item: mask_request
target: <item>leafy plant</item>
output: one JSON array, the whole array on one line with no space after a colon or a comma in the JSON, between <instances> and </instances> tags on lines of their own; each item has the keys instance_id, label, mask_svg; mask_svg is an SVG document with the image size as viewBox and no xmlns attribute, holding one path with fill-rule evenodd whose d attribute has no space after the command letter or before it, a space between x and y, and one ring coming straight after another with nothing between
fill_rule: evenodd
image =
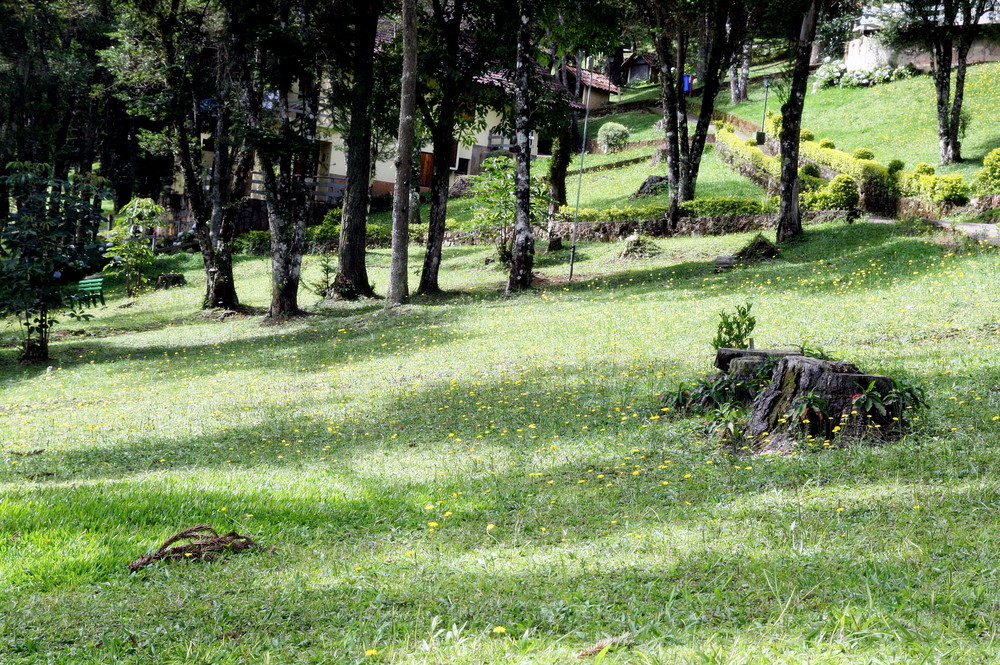
<instances>
[{"instance_id":1,"label":"leafy plant","mask_svg":"<svg viewBox=\"0 0 1000 665\"><path fill-rule=\"evenodd\" d=\"M48 177L49 167L43 164L13 163L7 166L12 174L1 179L15 203L15 211L7 213L0 236L5 258L0 264L0 312L15 317L21 328L22 362L43 362L48 360L49 333L57 321L51 314L62 309L75 319L89 319L82 309L86 302L74 296L71 285L95 266L90 262L96 258L94 249L103 245L97 240L96 232L102 219L100 211L92 202L105 195L103 179L81 176L66 182Z\"/></svg>"},{"instance_id":2,"label":"leafy plant","mask_svg":"<svg viewBox=\"0 0 1000 665\"><path fill-rule=\"evenodd\" d=\"M741 439L746 423L748 411L740 405L732 403L722 403L716 408L709 412L705 427L706 434L716 437L723 443L735 447L737 442Z\"/></svg>"},{"instance_id":3,"label":"leafy plant","mask_svg":"<svg viewBox=\"0 0 1000 665\"><path fill-rule=\"evenodd\" d=\"M103 272L122 278L125 284L126 294L130 297L136 296L149 279L147 273L153 263L154 255L150 242L145 237L164 213L164 209L150 198L138 198L131 201L120 209L114 228L105 236L111 244L103 256L111 261L103 267Z\"/></svg>"},{"instance_id":4,"label":"leafy plant","mask_svg":"<svg viewBox=\"0 0 1000 665\"><path fill-rule=\"evenodd\" d=\"M244 254L262 256L270 254L271 242L270 231L249 231L236 237L233 242L233 247L236 252Z\"/></svg>"},{"instance_id":5,"label":"leafy plant","mask_svg":"<svg viewBox=\"0 0 1000 665\"><path fill-rule=\"evenodd\" d=\"M735 314L730 314L724 310L720 312L720 319L716 335L711 342L713 349L728 348L746 349L750 347L751 336L756 325L756 319L751 313L752 303L748 301L741 305L737 305Z\"/></svg>"},{"instance_id":6,"label":"leafy plant","mask_svg":"<svg viewBox=\"0 0 1000 665\"><path fill-rule=\"evenodd\" d=\"M495 155L484 160L482 164L483 172L473 178L471 189L473 201L473 228L484 237L492 240L497 249L498 263L505 267L510 265L514 236L513 230L516 205L514 178L515 163L509 156ZM547 212L549 200L547 190L539 180L531 180L531 211L532 223L537 223Z\"/></svg>"},{"instance_id":7,"label":"leafy plant","mask_svg":"<svg viewBox=\"0 0 1000 665\"><path fill-rule=\"evenodd\" d=\"M626 148L630 137L630 133L629 129L620 123L612 122L605 122L598 131L597 140L600 149L607 153L613 153L622 151Z\"/></svg>"},{"instance_id":8,"label":"leafy plant","mask_svg":"<svg viewBox=\"0 0 1000 665\"><path fill-rule=\"evenodd\" d=\"M793 420L798 428L807 433L815 435L828 429L825 424L829 421L829 402L810 391L795 398L787 412L787 416Z\"/></svg>"},{"instance_id":9,"label":"leafy plant","mask_svg":"<svg viewBox=\"0 0 1000 665\"><path fill-rule=\"evenodd\" d=\"M981 196L988 196L1000 194L1000 147L988 153L983 162L983 168L977 172L974 183L977 193Z\"/></svg>"}]
</instances>

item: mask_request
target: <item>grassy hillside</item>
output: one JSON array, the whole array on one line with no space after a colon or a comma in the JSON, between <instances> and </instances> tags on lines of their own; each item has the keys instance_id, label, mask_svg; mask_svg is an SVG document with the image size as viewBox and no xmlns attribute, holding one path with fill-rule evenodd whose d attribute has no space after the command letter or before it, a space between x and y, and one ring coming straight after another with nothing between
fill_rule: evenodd
<instances>
[{"instance_id":1,"label":"grassy hillside","mask_svg":"<svg viewBox=\"0 0 1000 665\"><path fill-rule=\"evenodd\" d=\"M6 665L118 663L565 663L601 638L632 632L634 647L604 657L604 663L992 663L1000 626L1000 481L1000 369L1000 259L996 252L889 225L814 226L776 262L714 275L711 260L746 243L748 236L659 240L663 255L641 263L619 263L614 245L583 245L575 283L566 284L566 253L538 256L547 287L510 300L496 293L504 275L483 263L488 248L446 247L442 281L449 294L388 311L377 301L324 304L307 318L265 326L256 317L205 315L197 310L203 282L195 257L171 257L159 268L185 271L192 286L142 295L131 307L114 295L91 323L65 323L50 368L17 366L13 348L0 352L0 661ZM905 377L927 387L932 408L903 442L775 457L727 456L704 434L700 420L663 413L657 396L712 370L710 346L719 311L753 300L758 346L819 345L872 371ZM179 529L201 523L251 536L262 548L209 562L181 559L131 573L124 567ZM267 304L267 259L243 259L237 267L240 298L253 307ZM371 252L373 282L383 291L389 254ZM318 277L317 259L309 259L306 280Z\"/></svg>"},{"instance_id":2,"label":"grassy hillside","mask_svg":"<svg viewBox=\"0 0 1000 665\"><path fill-rule=\"evenodd\" d=\"M849 151L864 147L872 150L877 160L885 163L892 159L901 159L909 166L921 161L934 165L939 163L933 81L928 75L863 89L830 88L807 94L802 126L816 133L817 138L830 138L839 148ZM971 119L963 146L966 163L941 168L939 172L958 172L970 176L982 166L982 160L989 151L1000 146L1000 63L970 67L968 76L965 101ZM763 109L763 89L757 85L751 89L751 101L734 107L726 104L727 96L720 95L720 108L759 123ZM772 94L767 108L780 110L780 101Z\"/></svg>"}]
</instances>

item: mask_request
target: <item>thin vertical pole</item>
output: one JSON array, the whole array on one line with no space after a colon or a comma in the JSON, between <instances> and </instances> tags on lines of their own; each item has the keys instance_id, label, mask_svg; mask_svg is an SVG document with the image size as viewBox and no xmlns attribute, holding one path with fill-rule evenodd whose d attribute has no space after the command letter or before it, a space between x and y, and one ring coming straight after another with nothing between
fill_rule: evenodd
<instances>
[{"instance_id":1,"label":"thin vertical pole","mask_svg":"<svg viewBox=\"0 0 1000 665\"><path fill-rule=\"evenodd\" d=\"M586 89L585 102L585 117L583 131L582 143L580 153L580 161L574 218L571 228L571 243L570 266L568 281L571 282L573 278L577 243L577 227L578 223L584 164L587 142L587 135L589 120L590 102L591 92L593 85L593 81L591 78L590 85ZM579 76L583 76L582 62L578 71ZM588 56L585 63L589 72L590 59Z\"/></svg>"}]
</instances>

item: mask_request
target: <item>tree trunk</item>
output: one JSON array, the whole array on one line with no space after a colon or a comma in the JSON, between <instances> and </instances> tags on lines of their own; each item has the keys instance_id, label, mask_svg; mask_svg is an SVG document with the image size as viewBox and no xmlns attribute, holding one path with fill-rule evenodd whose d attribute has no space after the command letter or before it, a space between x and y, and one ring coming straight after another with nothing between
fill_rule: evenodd
<instances>
[{"instance_id":1,"label":"tree trunk","mask_svg":"<svg viewBox=\"0 0 1000 665\"><path fill-rule=\"evenodd\" d=\"M372 122L369 114L374 88L374 62L378 21L382 2L375 2L357 4L359 15L357 21L357 42L355 50L350 124L346 138L347 162L347 180L338 252L339 266L334 285L335 292L342 298L353 299L362 296L373 296L374 292L369 282L366 264L366 230L369 200L369 182L371 166Z\"/></svg>"},{"instance_id":2,"label":"tree trunk","mask_svg":"<svg viewBox=\"0 0 1000 665\"><path fill-rule=\"evenodd\" d=\"M731 103L736 104L745 102L747 98L752 47L752 41L748 40L743 44L740 55L733 63L730 68L730 81Z\"/></svg>"},{"instance_id":3,"label":"tree trunk","mask_svg":"<svg viewBox=\"0 0 1000 665\"><path fill-rule=\"evenodd\" d=\"M567 122L561 135L553 140L552 152L548 174L548 187L550 202L548 211L550 220L556 216L561 206L567 205L567 188L566 183L568 167L572 158L572 149L573 141L571 124Z\"/></svg>"},{"instance_id":4,"label":"tree trunk","mask_svg":"<svg viewBox=\"0 0 1000 665\"><path fill-rule=\"evenodd\" d=\"M447 211L447 200L450 176L450 157L453 138L455 114L455 105L450 99L441 103L438 112L438 122L432 130L433 160L431 183L431 195L426 249L418 292L422 295L430 295L440 293L438 278L441 261Z\"/></svg>"},{"instance_id":5,"label":"tree trunk","mask_svg":"<svg viewBox=\"0 0 1000 665\"><path fill-rule=\"evenodd\" d=\"M820 10L819 0L811 0L809 7L803 17L796 49L793 73L788 99L782 106L782 126L780 134L781 154L781 180L779 188L780 202L777 230L777 242L784 242L803 233L799 200L799 185L798 168L801 121L807 86L810 59Z\"/></svg>"},{"instance_id":6,"label":"tree trunk","mask_svg":"<svg viewBox=\"0 0 1000 665\"><path fill-rule=\"evenodd\" d=\"M409 297L407 276L408 260L408 237L410 194L411 187L415 117L415 96L417 57L415 0L402 0L403 58L397 148L397 156L395 164L396 174L393 203L392 255L387 302L399 304L405 303Z\"/></svg>"},{"instance_id":7,"label":"tree trunk","mask_svg":"<svg viewBox=\"0 0 1000 665\"><path fill-rule=\"evenodd\" d=\"M661 93L663 104L663 109L668 189L670 200L668 213L664 220L665 226L662 232L671 233L676 229L679 217L680 158L678 117L679 107L674 73L675 65L675 47L673 39L663 26L659 26L655 38L655 45L661 69Z\"/></svg>"},{"instance_id":8,"label":"tree trunk","mask_svg":"<svg viewBox=\"0 0 1000 665\"><path fill-rule=\"evenodd\" d=\"M507 294L527 289L531 286L534 254L534 240L532 230L530 165L531 155L530 130L530 69L532 65L531 56L531 0L519 0L518 5L520 19L518 24L514 100L516 157L515 178L515 218L511 268L506 290Z\"/></svg>"},{"instance_id":9,"label":"tree trunk","mask_svg":"<svg viewBox=\"0 0 1000 665\"><path fill-rule=\"evenodd\" d=\"M956 133L952 132L951 105L952 93L951 89L952 67L954 44L951 38L943 33L933 45L934 70L933 75L936 97L936 110L938 129L940 160L942 164L950 164L955 161L958 150Z\"/></svg>"}]
</instances>

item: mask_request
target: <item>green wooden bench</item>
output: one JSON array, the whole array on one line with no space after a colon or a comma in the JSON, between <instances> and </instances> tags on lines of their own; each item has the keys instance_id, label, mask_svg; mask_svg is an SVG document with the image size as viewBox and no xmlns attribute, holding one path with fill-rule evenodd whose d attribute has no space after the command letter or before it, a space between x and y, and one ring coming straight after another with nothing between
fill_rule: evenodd
<instances>
[{"instance_id":1,"label":"green wooden bench","mask_svg":"<svg viewBox=\"0 0 1000 665\"><path fill-rule=\"evenodd\" d=\"M76 299L90 306L95 306L99 303L105 306L105 300L103 292L104 276L91 276L79 281L77 285L77 290L75 295Z\"/></svg>"}]
</instances>

